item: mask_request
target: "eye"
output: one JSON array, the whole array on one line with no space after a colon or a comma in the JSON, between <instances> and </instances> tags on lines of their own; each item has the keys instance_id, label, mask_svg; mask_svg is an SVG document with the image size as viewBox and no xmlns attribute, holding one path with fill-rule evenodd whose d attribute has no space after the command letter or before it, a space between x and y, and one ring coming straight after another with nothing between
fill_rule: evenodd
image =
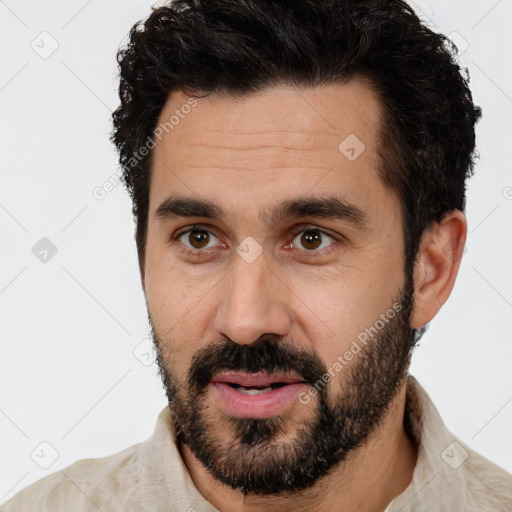
<instances>
[{"instance_id":1,"label":"eye","mask_svg":"<svg viewBox=\"0 0 512 512\"><path fill-rule=\"evenodd\" d=\"M330 252L323 249L330 248L335 244L336 240L334 236L320 229L312 227L308 227L304 228L303 225L301 228L293 233L295 236L291 243L291 247L303 246L306 252L322 253ZM329 238L331 241L329 244Z\"/></svg>"},{"instance_id":2,"label":"eye","mask_svg":"<svg viewBox=\"0 0 512 512\"><path fill-rule=\"evenodd\" d=\"M337 241L336 237L321 229L314 227L302 225L291 232L294 237L291 243L287 244L286 249L293 249L298 247L302 257L317 257L322 256L335 249L337 245ZM208 229L200 225L190 226L174 235L171 241L178 240L182 245L181 250L193 256L207 255L212 251L209 250L219 246L225 248L226 244L222 242L219 245L219 239ZM301 245L304 249L299 249Z\"/></svg>"},{"instance_id":3,"label":"eye","mask_svg":"<svg viewBox=\"0 0 512 512\"><path fill-rule=\"evenodd\" d=\"M193 226L184 231L179 232L174 238L180 241L184 245L188 252L195 253L199 251L208 252L204 250L214 248L216 243L210 244L213 240L219 240L212 233L212 232L199 226Z\"/></svg>"}]
</instances>

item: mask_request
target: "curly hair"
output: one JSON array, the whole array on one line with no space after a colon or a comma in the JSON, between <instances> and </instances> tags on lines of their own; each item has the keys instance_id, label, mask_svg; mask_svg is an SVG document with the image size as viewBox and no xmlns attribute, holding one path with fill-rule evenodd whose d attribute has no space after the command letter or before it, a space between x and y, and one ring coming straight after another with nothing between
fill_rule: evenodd
<instances>
[{"instance_id":1,"label":"curly hair","mask_svg":"<svg viewBox=\"0 0 512 512\"><path fill-rule=\"evenodd\" d=\"M118 51L120 104L113 114L112 141L118 150L123 182L132 198L139 262L143 265L146 243L152 151L140 157L139 150L151 139L161 112L170 92L179 89L198 96L222 91L238 97L276 85L313 87L333 83L345 83L356 76L369 79L385 108L379 143L379 177L399 198L402 212L406 270L413 268L422 234L455 208L465 212L467 178L473 176L476 157L474 126L481 116L481 110L473 104L468 72L457 64L457 49L448 38L429 29L403 0L175 0L153 10L145 22L139 21L131 29L127 45Z\"/></svg>"}]
</instances>

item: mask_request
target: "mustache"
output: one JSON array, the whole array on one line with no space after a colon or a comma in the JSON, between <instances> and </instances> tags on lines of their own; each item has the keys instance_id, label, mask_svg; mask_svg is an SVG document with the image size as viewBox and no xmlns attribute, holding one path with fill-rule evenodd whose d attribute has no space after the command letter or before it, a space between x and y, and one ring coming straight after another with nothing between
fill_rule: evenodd
<instances>
[{"instance_id":1,"label":"mustache","mask_svg":"<svg viewBox=\"0 0 512 512\"><path fill-rule=\"evenodd\" d=\"M307 383L314 384L327 372L327 368L315 353L299 349L293 344L288 341L266 335L250 345L242 345L230 340L222 340L214 342L200 349L194 357L188 372L188 382L190 390L197 396L203 391L216 374L226 371L280 373L294 372Z\"/></svg>"}]
</instances>

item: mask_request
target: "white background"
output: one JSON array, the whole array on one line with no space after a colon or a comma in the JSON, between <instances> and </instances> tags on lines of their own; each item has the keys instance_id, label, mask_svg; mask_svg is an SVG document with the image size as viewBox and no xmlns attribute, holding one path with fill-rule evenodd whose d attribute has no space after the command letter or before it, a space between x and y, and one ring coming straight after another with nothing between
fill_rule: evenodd
<instances>
[{"instance_id":1,"label":"white background","mask_svg":"<svg viewBox=\"0 0 512 512\"><path fill-rule=\"evenodd\" d=\"M111 111L118 106L116 52L134 22L149 15L150 4L142 0L20 2L8 0L0 3L0 47L3 55L0 79L1 145L0 231L1 235L0 294L1 357L0 422L0 501L5 501L25 486L76 461L112 454L149 437L166 399L155 365L145 366L133 353L143 354L149 348L146 309L139 278L129 197L120 184L100 200L93 198L92 190L110 180L117 170L116 154L108 139ZM484 116L477 129L481 159L469 186L467 215L469 224L467 248L452 295L432 323L415 354L411 371L427 390L450 429L467 444L512 473L512 336L509 322L512 317L512 243L512 180L511 165L512 69L510 65L512 0L423 0L415 6L429 25L461 42L463 64L469 67L475 102L483 107ZM57 245L57 254L45 264L35 257L31 248L44 236ZM50 50L55 39L59 48L44 60L31 47ZM52 463L53 449L41 442L49 443L59 455L46 470L37 465Z\"/></svg>"}]
</instances>

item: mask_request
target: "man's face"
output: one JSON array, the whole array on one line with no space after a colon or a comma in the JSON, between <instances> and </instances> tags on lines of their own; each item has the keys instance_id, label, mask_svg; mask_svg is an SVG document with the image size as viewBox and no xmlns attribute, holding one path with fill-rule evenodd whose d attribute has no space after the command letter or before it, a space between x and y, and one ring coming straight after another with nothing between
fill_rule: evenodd
<instances>
[{"instance_id":1,"label":"man's face","mask_svg":"<svg viewBox=\"0 0 512 512\"><path fill-rule=\"evenodd\" d=\"M409 323L412 297L412 276L404 276L404 251L398 198L378 179L378 133L382 111L376 96L363 81L353 81L348 84L306 89L279 87L236 99L220 93L191 102L182 92L172 92L158 122L169 124L154 149L144 275L145 294L163 380L180 439L215 478L248 494L269 494L306 488L354 450L379 426L403 382L408 363L411 335ZM209 202L213 208L198 210L199 202Z\"/></svg>"}]
</instances>

